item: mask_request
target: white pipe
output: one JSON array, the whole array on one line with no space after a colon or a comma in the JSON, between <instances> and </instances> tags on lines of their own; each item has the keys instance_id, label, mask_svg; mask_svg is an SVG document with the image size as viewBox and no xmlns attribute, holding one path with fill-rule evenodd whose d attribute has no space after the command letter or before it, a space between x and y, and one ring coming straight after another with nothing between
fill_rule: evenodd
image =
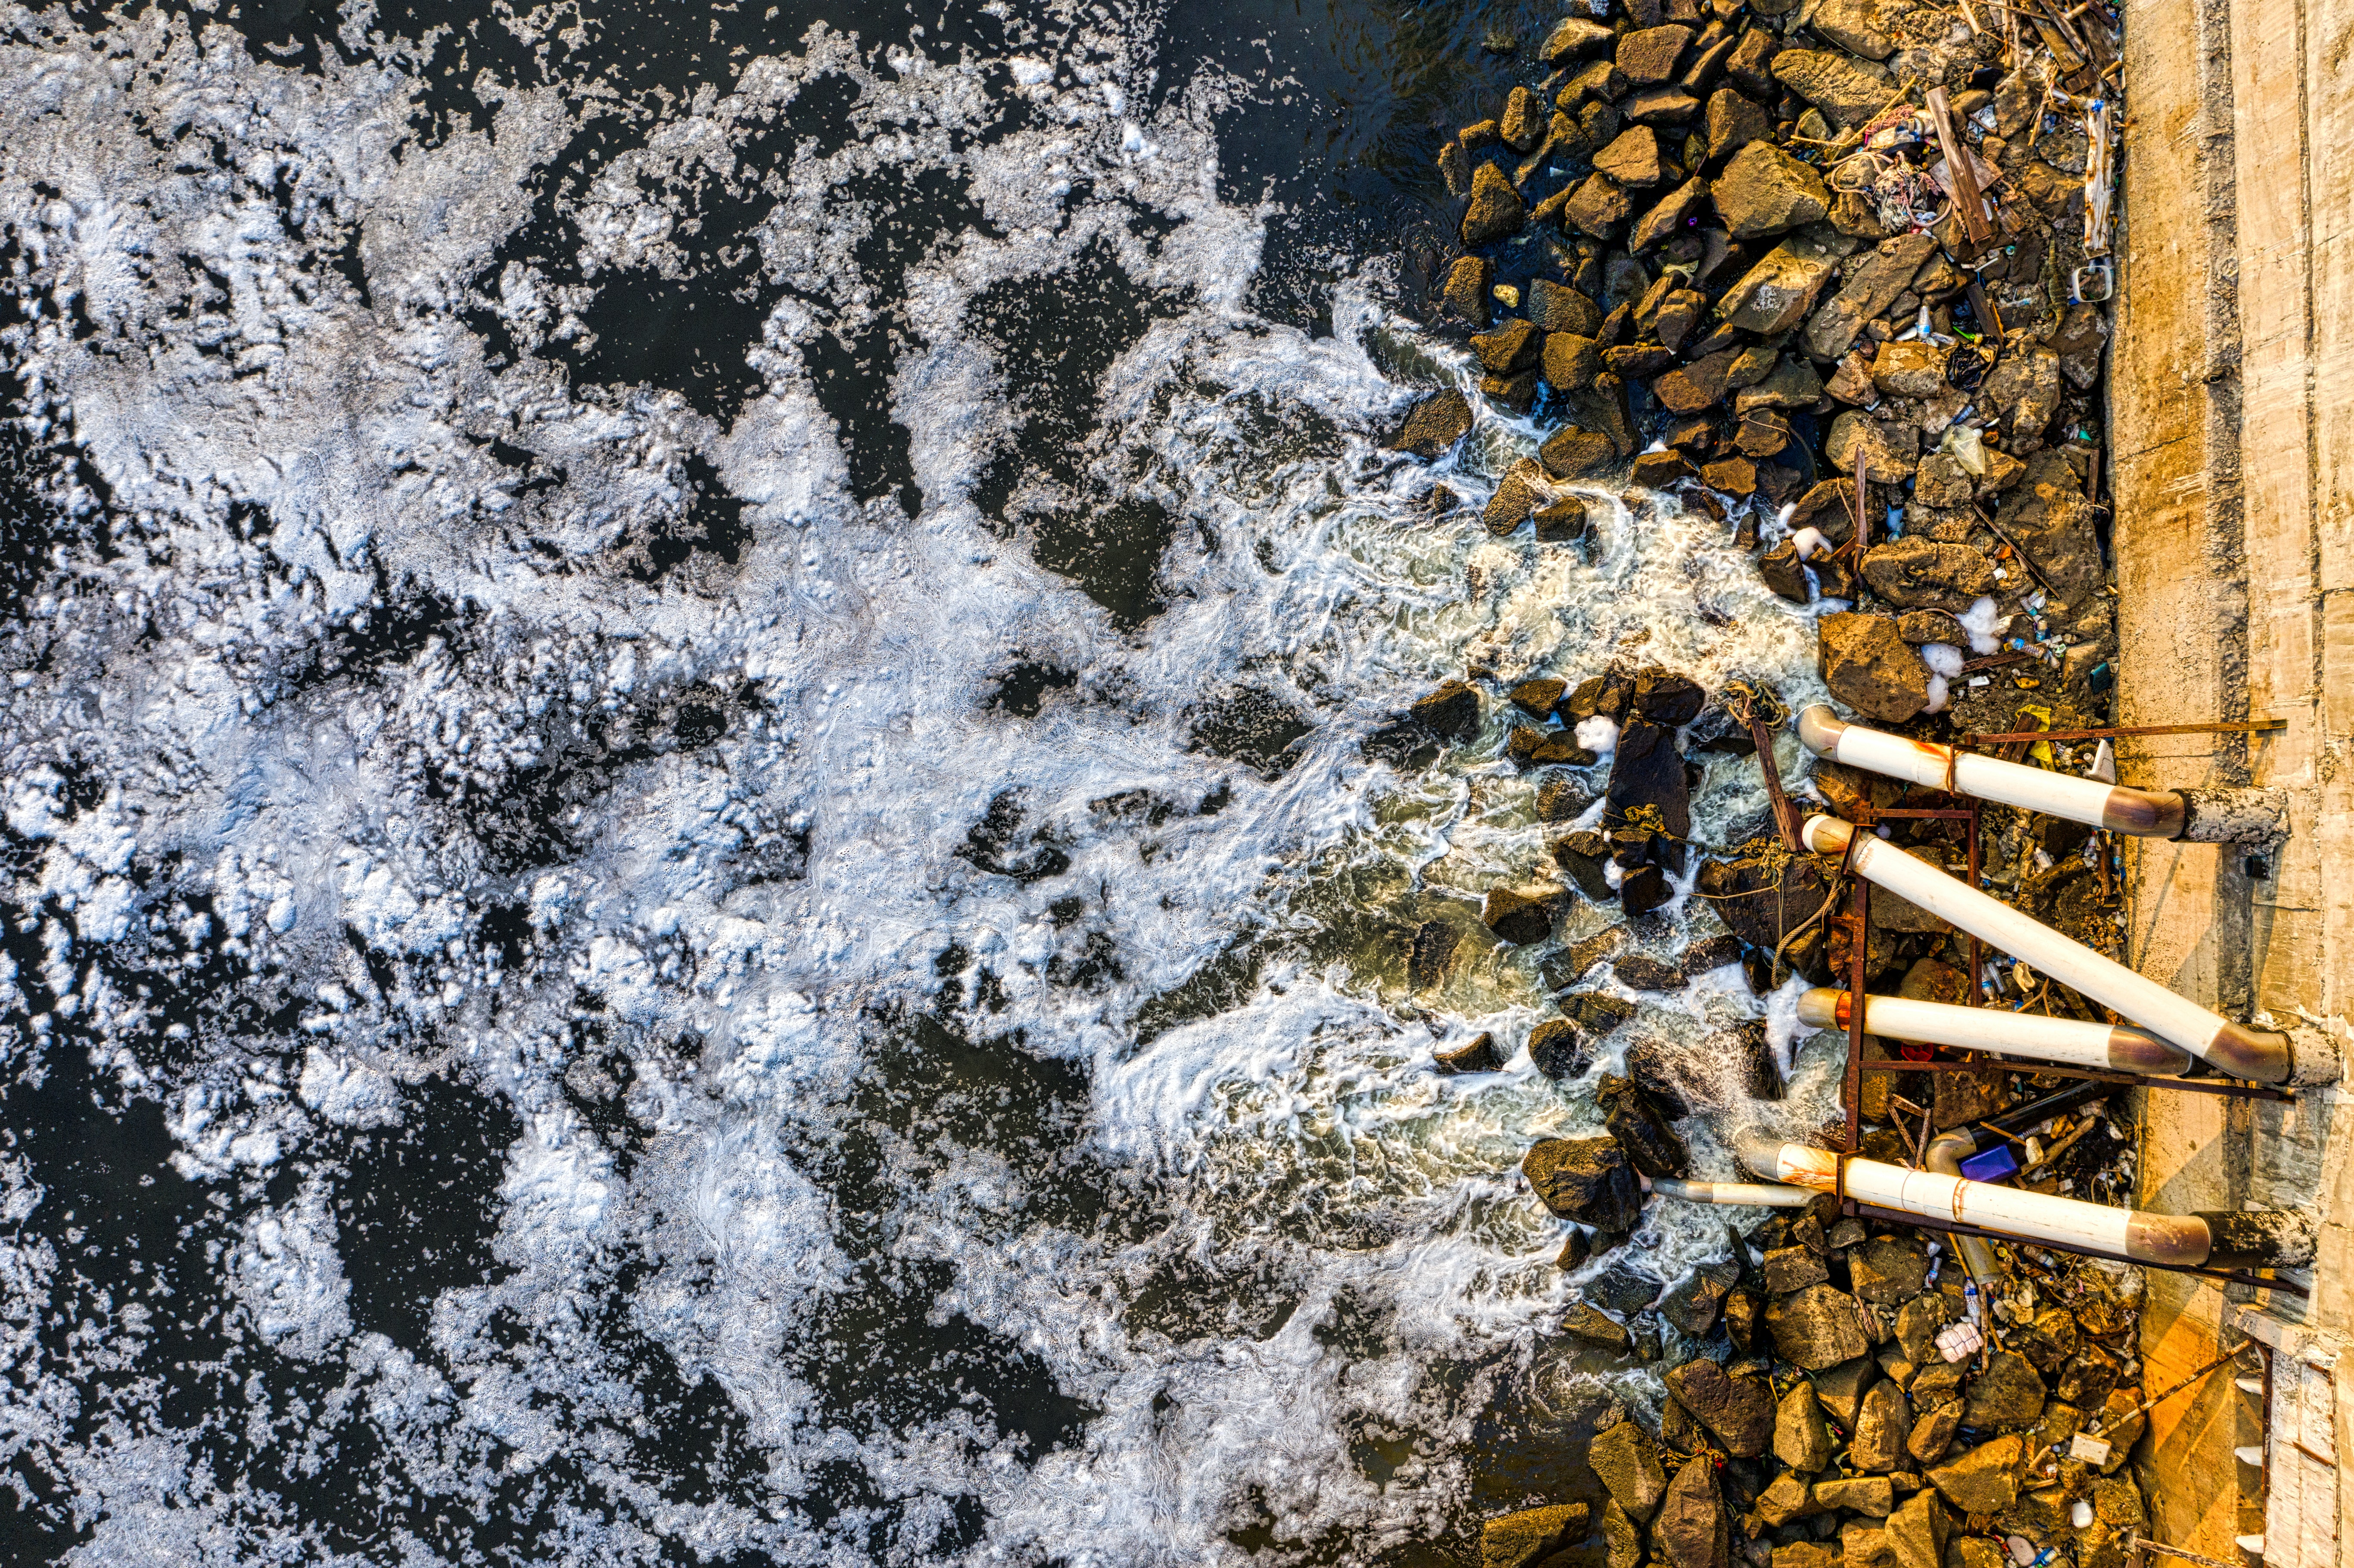
<instances>
[{"instance_id":1,"label":"white pipe","mask_svg":"<svg viewBox=\"0 0 2354 1568\"><path fill-rule=\"evenodd\" d=\"M2141 1029L2049 1017L1989 1007L1967 1007L1883 996L1866 996L1864 1029L1881 1037L1928 1043L2051 1063L2156 1075L2178 1075L2191 1064L2190 1054ZM1819 987L1803 994L1797 1007L1801 1022L1817 1028L1847 1028L1850 1012L1846 991Z\"/></svg>"},{"instance_id":2,"label":"white pipe","mask_svg":"<svg viewBox=\"0 0 2354 1568\"><path fill-rule=\"evenodd\" d=\"M2235 1076L2268 1083L2288 1082L2296 1075L2289 1037L2239 1026L1915 858L1900 847L1831 817L1814 815L1804 825L1805 844L1818 853L1839 854L1854 846L1848 863L1856 874L2031 965L2046 975L2143 1024L2162 1039Z\"/></svg>"},{"instance_id":3,"label":"white pipe","mask_svg":"<svg viewBox=\"0 0 2354 1568\"><path fill-rule=\"evenodd\" d=\"M1827 705L1814 705L1801 714L1797 732L1808 749L1838 762L1940 789L1951 789L1961 793L2137 836L2179 837L2188 820L2183 797L2177 791L2142 791L1954 749L1939 744L1912 740L1840 721Z\"/></svg>"},{"instance_id":4,"label":"white pipe","mask_svg":"<svg viewBox=\"0 0 2354 1568\"><path fill-rule=\"evenodd\" d=\"M1841 1165L1845 1165L1844 1193L1855 1201L1922 1217L1973 1225L2007 1235L2108 1253L2143 1262L2196 1266L2206 1262L2211 1245L2207 1223L2197 1218L2156 1215L1837 1154L1833 1151L1746 1134L1735 1141L1741 1160L1760 1174L1820 1192L1839 1191Z\"/></svg>"},{"instance_id":5,"label":"white pipe","mask_svg":"<svg viewBox=\"0 0 2354 1568\"><path fill-rule=\"evenodd\" d=\"M1662 1196L1705 1204L1802 1207L1812 1202L1816 1194L1807 1189L1781 1184L1701 1181L1671 1179L1649 1179L1645 1183L1649 1190Z\"/></svg>"}]
</instances>

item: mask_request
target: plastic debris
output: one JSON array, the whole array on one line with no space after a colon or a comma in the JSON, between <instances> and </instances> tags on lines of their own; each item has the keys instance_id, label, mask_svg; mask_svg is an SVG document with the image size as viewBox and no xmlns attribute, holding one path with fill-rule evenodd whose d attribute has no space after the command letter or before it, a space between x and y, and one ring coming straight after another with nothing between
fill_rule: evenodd
<instances>
[{"instance_id":1,"label":"plastic debris","mask_svg":"<svg viewBox=\"0 0 2354 1568\"><path fill-rule=\"evenodd\" d=\"M1983 1335L1975 1322L1965 1321L1946 1328L1936 1336L1935 1344L1948 1363L1958 1362L1976 1353L1984 1344Z\"/></svg>"}]
</instances>

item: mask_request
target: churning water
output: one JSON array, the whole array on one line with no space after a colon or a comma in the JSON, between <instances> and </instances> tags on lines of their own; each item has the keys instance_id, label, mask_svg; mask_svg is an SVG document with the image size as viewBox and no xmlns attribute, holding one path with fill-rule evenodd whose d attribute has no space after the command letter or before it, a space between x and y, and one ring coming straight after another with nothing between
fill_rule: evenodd
<instances>
[{"instance_id":1,"label":"churning water","mask_svg":"<svg viewBox=\"0 0 2354 1568\"><path fill-rule=\"evenodd\" d=\"M1653 663L1810 694L1810 623L1766 592L1723 524L1637 494L1582 548L1499 539L1430 503L1435 482L1476 503L1539 430L1496 411L1436 470L1382 446L1417 387L1469 378L1465 352L1411 319L1417 237L1441 228L1435 127L1488 114L1525 69L1476 47L1491 26L1536 36L1539 5L10 5L0 57L0 208L5 218L5 893L0 1175L0 1531L10 1561L226 1563L1399 1563L1455 1561L1482 1510L1573 1493L1580 1418L1647 1385L1632 1363L1583 1363L1554 1332L1576 1284L1514 1168L1532 1137L1599 1125L1585 1092L1537 1075L1518 1043L1549 1010L1535 948L1477 951L1436 990L1407 989L1405 936L1547 865L1531 779L1504 761L1500 691L1477 742L1397 761L1363 743L1437 681ZM1728 970L1643 1005L1618 1036L1690 1040L1770 1008ZM1763 800L1747 758L1700 753L1699 837L1752 832ZM1722 1216L1652 1213L1632 1250L1663 1279L1722 1246ZM1505 1072L1443 1078L1429 1055L1485 1028L1514 1053ZM1717 924L1686 892L1639 945L1667 955ZM1817 1112L1827 1067L1801 1053L1787 1117ZM1618 917L1575 904L1571 938Z\"/></svg>"}]
</instances>

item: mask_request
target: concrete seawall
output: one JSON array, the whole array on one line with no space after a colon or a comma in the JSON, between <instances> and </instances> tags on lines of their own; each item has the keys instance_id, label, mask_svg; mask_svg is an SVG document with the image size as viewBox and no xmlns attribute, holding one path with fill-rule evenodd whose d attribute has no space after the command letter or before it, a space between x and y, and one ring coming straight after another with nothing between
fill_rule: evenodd
<instances>
[{"instance_id":1,"label":"concrete seawall","mask_svg":"<svg viewBox=\"0 0 2354 1568\"><path fill-rule=\"evenodd\" d=\"M2136 841L2128 861L2130 959L2144 972L2227 1013L2343 1015L2354 987L2354 5L2342 0L2133 0L2124 31L2133 116L2126 125L2118 328L2112 369L2115 537L2121 647L2118 725L2280 718L2286 727L2250 736L2159 736L2120 747L2121 774L2131 784L2269 784L2288 791L2295 832L2274 854ZM2313 1568L2342 1559L2354 1487L2336 1460L2354 1406L2354 1231L2353 1128L2337 1090L2281 1106L2183 1094L2147 1095L2140 1178L2144 1205L2173 1213L2258 1202L2314 1204L2325 1222L2311 1297L2213 1287L2154 1274L2144 1333L2148 1387L2159 1392L2247 1333L2271 1353L2267 1391L2251 1396L2221 1373L2156 1411L2141 1467L2156 1539L2235 1562L2234 1537L2263 1535L2268 1568ZM2244 1464L2233 1450L2253 1446L2265 1462Z\"/></svg>"}]
</instances>

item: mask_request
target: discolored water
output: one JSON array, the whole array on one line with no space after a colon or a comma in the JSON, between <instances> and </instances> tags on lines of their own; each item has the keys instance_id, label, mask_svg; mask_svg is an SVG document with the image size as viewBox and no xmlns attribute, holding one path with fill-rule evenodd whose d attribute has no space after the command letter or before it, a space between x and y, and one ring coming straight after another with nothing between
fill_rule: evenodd
<instances>
[{"instance_id":1,"label":"discolored water","mask_svg":"<svg viewBox=\"0 0 2354 1568\"><path fill-rule=\"evenodd\" d=\"M1436 482L1476 503L1540 429L1495 411L1436 469L1382 445L1418 388L1467 378L1464 350L1412 313L1450 218L1429 167L1441 126L1483 116L1532 66L1478 48L1494 27L1540 37L1542 5L689 6L16 7L0 48L6 503L0 1153L0 1544L15 1562L1418 1563L1464 1561L1483 1511L1575 1494L1591 1415L1651 1388L1639 1365L1580 1358L1555 1331L1579 1282L1515 1172L1532 1138L1599 1124L1585 1089L1537 1075L1519 1043L1550 1008L1539 949L1493 948L1476 929L1479 894L1550 860L1496 701L1476 741L1403 757L1365 744L1439 679L1649 663L1812 691L1805 615L1766 594L1724 524L1615 491L1589 548L1498 539L1429 503ZM1613 1046L1770 1015L1786 1056L1795 1020L1724 970L1643 1007ZM1695 750L1698 837L1744 837L1764 809L1747 758ZM1629 1253L1662 1282L1723 1249L1723 1216L1653 1212ZM1465 960L1435 989L1407 985L1406 937L1434 918L1463 927ZM1442 1078L1430 1052L1487 1028L1514 1053L1505 1072ZM1665 957L1717 924L1685 891L1637 946ZM1800 1051L1788 1100L1742 1116L1817 1115L1828 1068ZM1729 1168L1716 1128L1691 1123L1702 1164ZM1564 940L1617 918L1576 903Z\"/></svg>"}]
</instances>

